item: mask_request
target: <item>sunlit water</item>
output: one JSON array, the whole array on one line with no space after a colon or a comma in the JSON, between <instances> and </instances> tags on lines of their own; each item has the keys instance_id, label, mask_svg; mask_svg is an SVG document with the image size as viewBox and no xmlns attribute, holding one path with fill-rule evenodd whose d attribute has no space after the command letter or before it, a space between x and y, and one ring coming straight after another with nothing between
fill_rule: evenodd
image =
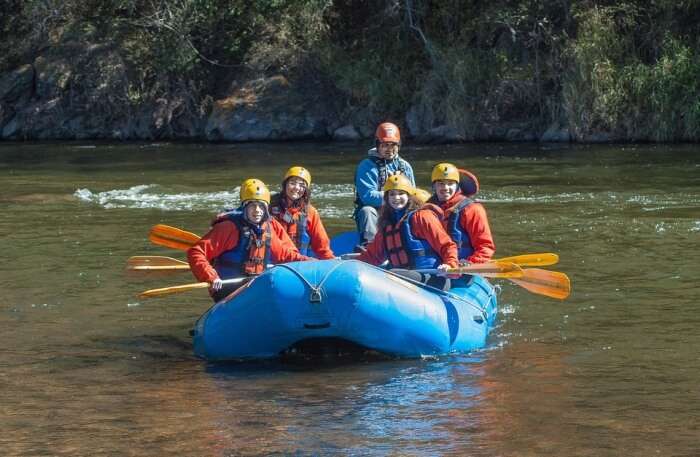
<instances>
[{"instance_id":1,"label":"sunlit water","mask_svg":"<svg viewBox=\"0 0 700 457\"><path fill-rule=\"evenodd\" d=\"M413 163L419 184L427 187L431 165L439 161L454 161L478 174L500 256L531 252L557 252L562 260L555 268L572 277L573 295L564 303L532 294L504 281L499 322L485 351L428 360L362 361L212 365L193 357L188 331L210 302L202 290L148 301L134 298L142 290L193 281L189 273L155 276L125 274L125 259L136 254L183 256L147 242L148 229L160 222L203 234L214 212L236 204L239 183L254 176L276 186L287 167L300 164L310 168L314 179L314 200L331 235L351 228L353 166L364 156L365 145L281 144L215 145L187 144L0 144L0 234L3 243L0 276L0 455L242 455L274 454L543 456L700 455L700 315L697 279L700 274L700 147L481 145L405 148L405 156Z\"/></svg>"}]
</instances>

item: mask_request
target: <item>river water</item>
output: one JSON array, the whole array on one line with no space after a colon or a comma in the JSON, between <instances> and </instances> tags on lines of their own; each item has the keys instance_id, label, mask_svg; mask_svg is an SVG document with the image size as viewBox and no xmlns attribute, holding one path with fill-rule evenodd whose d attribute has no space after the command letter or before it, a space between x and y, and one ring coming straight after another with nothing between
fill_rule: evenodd
<instances>
[{"instance_id":1,"label":"river water","mask_svg":"<svg viewBox=\"0 0 700 457\"><path fill-rule=\"evenodd\" d=\"M125 261L131 255L168 255L182 258L182 253L151 245L146 236L152 224L165 223L203 234L214 212L236 202L239 182L251 176L276 184L288 166L302 164L311 170L314 180L314 200L331 235L351 229L353 167L364 156L365 145L311 144L256 144L234 145L184 144L0 143L0 232L3 253L0 272L0 455L276 455L673 456L700 456L700 313L697 281L700 274L700 146L595 146L483 145L406 147L402 153L413 163L419 185L427 185L432 164L450 160L477 173L500 257L529 252L558 252L562 261L553 268L569 274L574 292L566 302L535 295L503 281L498 322L486 349L469 354L422 360L351 360L296 364L274 362L214 365L194 358L188 332L210 301L203 290L148 301L134 298L141 290L192 282L189 273L155 276L126 274Z\"/></svg>"}]
</instances>

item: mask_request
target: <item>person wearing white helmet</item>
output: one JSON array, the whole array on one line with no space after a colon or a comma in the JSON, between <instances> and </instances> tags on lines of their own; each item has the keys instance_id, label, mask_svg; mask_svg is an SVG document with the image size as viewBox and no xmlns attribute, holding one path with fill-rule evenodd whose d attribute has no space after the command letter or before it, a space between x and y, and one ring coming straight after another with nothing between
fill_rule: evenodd
<instances>
[{"instance_id":1,"label":"person wearing white helmet","mask_svg":"<svg viewBox=\"0 0 700 457\"><path fill-rule=\"evenodd\" d=\"M378 126L375 133L375 147L368 151L368 157L361 161L356 170L354 179L356 195L354 217L360 237L360 246L364 246L373 239L377 232L378 212L383 200L383 187L389 177L398 174L406 176L412 185L415 186L414 174L411 165L398 155L401 144L401 138L399 129L394 123L386 122Z\"/></svg>"}]
</instances>

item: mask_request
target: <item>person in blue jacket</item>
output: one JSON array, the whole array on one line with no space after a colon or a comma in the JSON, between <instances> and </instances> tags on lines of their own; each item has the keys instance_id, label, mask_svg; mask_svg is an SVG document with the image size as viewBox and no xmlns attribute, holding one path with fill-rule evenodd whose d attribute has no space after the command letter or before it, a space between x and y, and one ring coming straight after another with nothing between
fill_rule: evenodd
<instances>
[{"instance_id":1,"label":"person in blue jacket","mask_svg":"<svg viewBox=\"0 0 700 457\"><path fill-rule=\"evenodd\" d=\"M411 165L399 155L401 140L399 128L393 123L385 122L378 126L375 133L375 147L368 151L368 157L360 162L355 172L356 208L353 216L355 220L360 238L360 247L364 247L373 240L377 232L378 216L378 210L381 206L383 201L383 193L382 189L388 177L397 174L404 174L415 187L415 180Z\"/></svg>"}]
</instances>

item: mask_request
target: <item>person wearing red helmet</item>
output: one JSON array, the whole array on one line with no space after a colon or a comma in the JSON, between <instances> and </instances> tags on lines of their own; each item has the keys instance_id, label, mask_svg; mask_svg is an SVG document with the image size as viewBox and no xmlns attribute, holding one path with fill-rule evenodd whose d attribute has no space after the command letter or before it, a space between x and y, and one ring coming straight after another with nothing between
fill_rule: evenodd
<instances>
[{"instance_id":1,"label":"person wearing red helmet","mask_svg":"<svg viewBox=\"0 0 700 457\"><path fill-rule=\"evenodd\" d=\"M361 161L355 172L355 187L356 193L354 217L360 237L360 245L364 246L373 239L377 232L378 212L383 200L383 187L389 177L398 174L405 175L415 187L414 175L411 165L398 155L401 144L400 130L394 123L386 122L378 126L375 133L375 147L368 151L368 157Z\"/></svg>"}]
</instances>

